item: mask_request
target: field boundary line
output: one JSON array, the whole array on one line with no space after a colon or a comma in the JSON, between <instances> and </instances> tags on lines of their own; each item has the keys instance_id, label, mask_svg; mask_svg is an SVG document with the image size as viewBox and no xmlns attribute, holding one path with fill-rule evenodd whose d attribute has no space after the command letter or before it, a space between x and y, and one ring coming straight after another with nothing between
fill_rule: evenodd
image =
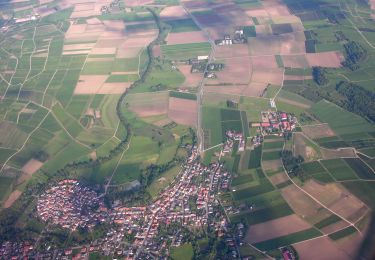
<instances>
[{"instance_id":1,"label":"field boundary line","mask_svg":"<svg viewBox=\"0 0 375 260\"><path fill-rule=\"evenodd\" d=\"M356 227L354 223L351 222L341 215L337 213L336 213L332 210L323 204L317 199L309 193L295 183L295 181L290 177L285 168L284 163L282 163L282 166L284 170L287 174L288 179L294 184L297 188L308 196L320 205L329 211L333 214L338 216L344 220L346 222L355 228L360 234L362 237L362 232ZM283 151L285 147L285 142L284 144Z\"/></svg>"},{"instance_id":2,"label":"field boundary line","mask_svg":"<svg viewBox=\"0 0 375 260\"><path fill-rule=\"evenodd\" d=\"M30 133L21 147L14 153L5 161L0 169L0 175L6 165L9 161L11 159L17 154L21 151L22 151L28 141L35 131L38 130L43 123L47 117L51 112L52 111L48 111L48 112L44 117L39 123Z\"/></svg>"},{"instance_id":3,"label":"field boundary line","mask_svg":"<svg viewBox=\"0 0 375 260\"><path fill-rule=\"evenodd\" d=\"M105 188L104 194L100 195L101 196L105 196L107 193L108 187L109 187L112 180L115 174L122 159L125 154L125 153L130 147L131 142L133 135L131 135L128 144L127 142L127 146L122 153L110 177L110 178L105 186L104 190Z\"/></svg>"}]
</instances>

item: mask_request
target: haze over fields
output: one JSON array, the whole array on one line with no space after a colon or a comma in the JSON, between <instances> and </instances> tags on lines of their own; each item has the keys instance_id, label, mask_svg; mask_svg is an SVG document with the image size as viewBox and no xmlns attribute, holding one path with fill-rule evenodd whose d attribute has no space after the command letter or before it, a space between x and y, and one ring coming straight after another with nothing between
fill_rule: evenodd
<instances>
[{"instance_id":1,"label":"haze over fields","mask_svg":"<svg viewBox=\"0 0 375 260\"><path fill-rule=\"evenodd\" d=\"M375 158L375 90L374 83L375 62L375 6L372 0L9 0L0 2L0 257L8 259L263 259L370 259L374 256Z\"/></svg>"}]
</instances>

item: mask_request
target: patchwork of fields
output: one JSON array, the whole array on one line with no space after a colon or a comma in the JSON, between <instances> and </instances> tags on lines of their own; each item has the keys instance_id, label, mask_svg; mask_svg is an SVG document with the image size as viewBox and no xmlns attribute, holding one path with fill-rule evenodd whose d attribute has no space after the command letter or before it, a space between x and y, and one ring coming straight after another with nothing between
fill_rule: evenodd
<instances>
[{"instance_id":1,"label":"patchwork of fields","mask_svg":"<svg viewBox=\"0 0 375 260\"><path fill-rule=\"evenodd\" d=\"M323 251L329 259L352 259L357 257L358 244L365 238L375 205L375 172L374 81L375 29L374 16L366 1L259 0L207 1L190 0L184 1L163 0L121 1L100 0L28 1L12 1L0 14L1 22L9 17L16 18L10 25L4 24L0 33L0 201L3 208L12 208L34 186L59 176L72 176L126 201L123 195L134 187L142 187L142 200L153 199L176 178L181 170L179 163L189 156L188 149L197 141L201 148L203 164L220 161L232 173L233 179L228 190L220 195L220 202L228 216L230 223L245 227L246 231L239 239L245 243L237 249L244 256L282 258L281 247L293 248L302 259L318 259ZM260 124L264 122L264 111L286 112L298 119L294 132L279 136L273 131L263 138ZM242 150L238 150L239 142L234 142L232 151L224 154L220 152L228 130L243 133L245 143ZM170 251L173 258L191 257L199 245L187 243ZM30 205L15 226L28 226L27 218L32 210ZM221 65L219 69L208 70L212 64ZM259 137L259 143L253 142L252 137ZM70 172L62 171L69 164ZM81 167L89 161L91 167ZM38 11L35 19L29 18Z\"/></svg>"}]
</instances>

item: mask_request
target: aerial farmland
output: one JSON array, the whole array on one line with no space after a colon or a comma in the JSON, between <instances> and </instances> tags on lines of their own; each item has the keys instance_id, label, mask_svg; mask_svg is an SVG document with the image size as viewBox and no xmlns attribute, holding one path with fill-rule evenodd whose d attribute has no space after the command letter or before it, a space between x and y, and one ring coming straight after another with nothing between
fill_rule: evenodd
<instances>
[{"instance_id":1,"label":"aerial farmland","mask_svg":"<svg viewBox=\"0 0 375 260\"><path fill-rule=\"evenodd\" d=\"M368 259L374 258L375 160L375 96L374 92L375 6L373 1L304 0L43 0L9 0L0 2L0 258L93 259Z\"/></svg>"}]
</instances>

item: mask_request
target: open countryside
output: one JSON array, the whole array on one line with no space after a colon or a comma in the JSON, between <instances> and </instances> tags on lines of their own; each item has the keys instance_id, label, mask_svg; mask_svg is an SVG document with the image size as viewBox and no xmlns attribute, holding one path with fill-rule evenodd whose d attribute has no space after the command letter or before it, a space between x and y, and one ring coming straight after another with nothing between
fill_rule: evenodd
<instances>
[{"instance_id":1,"label":"open countryside","mask_svg":"<svg viewBox=\"0 0 375 260\"><path fill-rule=\"evenodd\" d=\"M373 0L19 0L4 0L0 5L0 258L7 259L322 259L374 259L375 159L375 89L374 85L375 7Z\"/></svg>"}]
</instances>

